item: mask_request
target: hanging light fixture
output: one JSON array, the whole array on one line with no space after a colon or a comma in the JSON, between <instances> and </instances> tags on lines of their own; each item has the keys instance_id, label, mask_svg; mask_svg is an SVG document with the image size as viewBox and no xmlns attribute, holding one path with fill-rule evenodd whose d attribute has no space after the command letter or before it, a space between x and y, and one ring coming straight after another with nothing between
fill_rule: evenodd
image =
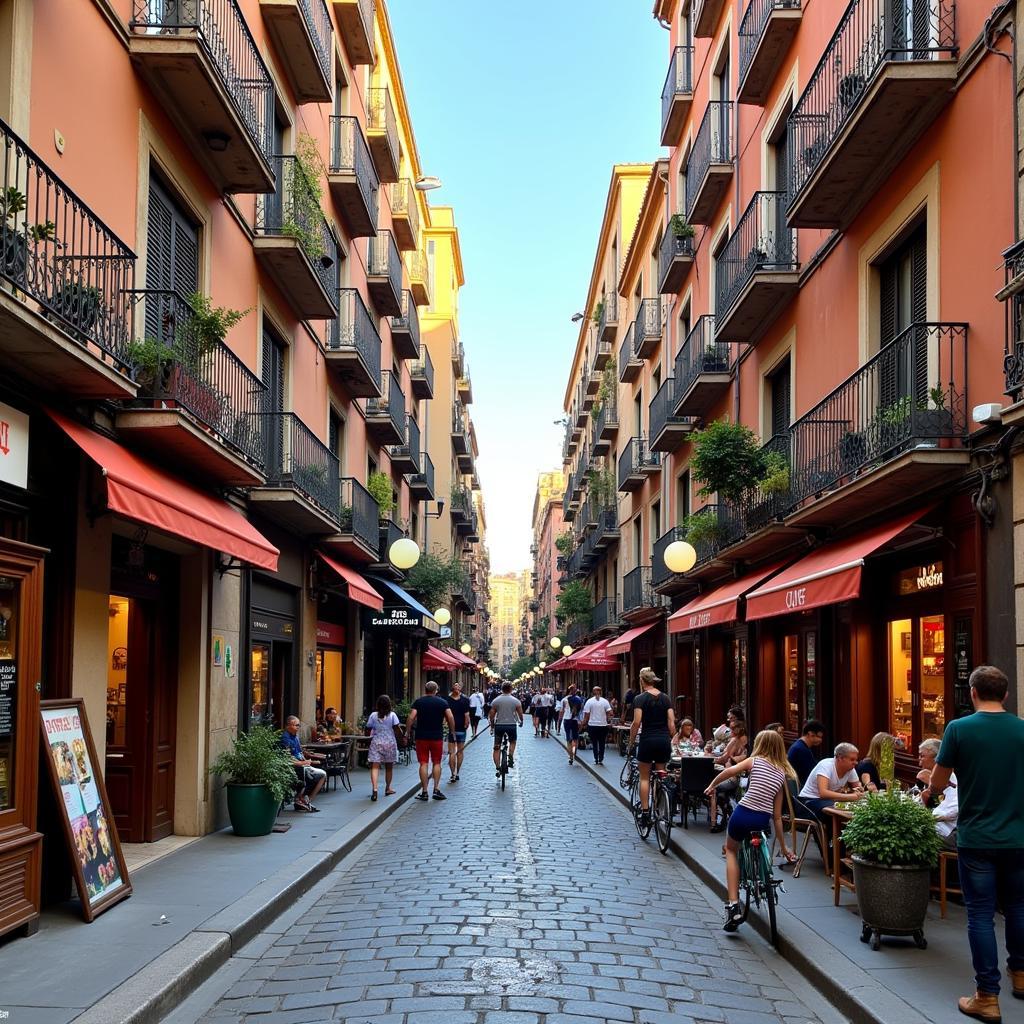
<instances>
[{"instance_id":1,"label":"hanging light fixture","mask_svg":"<svg viewBox=\"0 0 1024 1024\"><path fill-rule=\"evenodd\" d=\"M539 663L539 667L542 671L546 668L547 662L545 661L540 661Z\"/></svg>"},{"instance_id":2,"label":"hanging light fixture","mask_svg":"<svg viewBox=\"0 0 1024 1024\"><path fill-rule=\"evenodd\" d=\"M418 562L421 553L418 545L411 538L403 537L391 543L388 552L389 561L397 568L404 571L410 569Z\"/></svg>"},{"instance_id":3,"label":"hanging light fixture","mask_svg":"<svg viewBox=\"0 0 1024 1024\"><path fill-rule=\"evenodd\" d=\"M668 545L663 554L663 560L666 567L673 573L681 574L690 571L696 563L697 555L695 548L689 543L683 540L677 540Z\"/></svg>"},{"instance_id":4,"label":"hanging light fixture","mask_svg":"<svg viewBox=\"0 0 1024 1024\"><path fill-rule=\"evenodd\" d=\"M460 651L464 654L468 654L471 650L471 646L468 642L464 642L460 647Z\"/></svg>"},{"instance_id":5,"label":"hanging light fixture","mask_svg":"<svg viewBox=\"0 0 1024 1024\"><path fill-rule=\"evenodd\" d=\"M445 607L440 607L434 611L434 617L438 624L442 626L447 625L451 620L451 612Z\"/></svg>"},{"instance_id":6,"label":"hanging light fixture","mask_svg":"<svg viewBox=\"0 0 1024 1024\"><path fill-rule=\"evenodd\" d=\"M573 648L567 644L563 649L563 655L567 657L573 653Z\"/></svg>"},{"instance_id":7,"label":"hanging light fixture","mask_svg":"<svg viewBox=\"0 0 1024 1024\"><path fill-rule=\"evenodd\" d=\"M556 635L551 638L549 642L551 647L556 650L560 647L562 642L560 638Z\"/></svg>"}]
</instances>

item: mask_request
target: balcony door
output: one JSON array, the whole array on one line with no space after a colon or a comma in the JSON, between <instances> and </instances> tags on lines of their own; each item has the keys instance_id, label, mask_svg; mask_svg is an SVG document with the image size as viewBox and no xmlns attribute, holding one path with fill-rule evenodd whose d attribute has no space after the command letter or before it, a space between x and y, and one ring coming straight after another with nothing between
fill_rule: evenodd
<instances>
[{"instance_id":1,"label":"balcony door","mask_svg":"<svg viewBox=\"0 0 1024 1024\"><path fill-rule=\"evenodd\" d=\"M926 401L928 389L928 351L926 342L899 345L886 352L886 347L914 323L924 323L927 319L927 228L922 223L880 266L879 334L882 356L879 377L880 409L888 409L905 398Z\"/></svg>"},{"instance_id":2,"label":"balcony door","mask_svg":"<svg viewBox=\"0 0 1024 1024\"><path fill-rule=\"evenodd\" d=\"M267 388L267 427L266 432L268 456L267 461L268 472L280 472L283 468L283 458L285 451L284 426L285 396L285 346L264 326L262 342L262 379Z\"/></svg>"},{"instance_id":3,"label":"balcony door","mask_svg":"<svg viewBox=\"0 0 1024 1024\"><path fill-rule=\"evenodd\" d=\"M149 184L147 236L146 241L146 288L158 292L176 292L185 298L199 290L199 232L195 223L155 176L151 176ZM171 297L151 295L145 305L145 336L170 344L175 340L175 310Z\"/></svg>"},{"instance_id":4,"label":"balcony door","mask_svg":"<svg viewBox=\"0 0 1024 1024\"><path fill-rule=\"evenodd\" d=\"M774 257L770 255L769 259L780 264L788 264L793 262L792 247L793 233L788 224L787 217L789 182L789 148L788 119L783 119L773 142L774 176L774 197L770 200L774 208L770 211L764 211L775 235L775 245L767 247L770 254L774 252Z\"/></svg>"}]
</instances>

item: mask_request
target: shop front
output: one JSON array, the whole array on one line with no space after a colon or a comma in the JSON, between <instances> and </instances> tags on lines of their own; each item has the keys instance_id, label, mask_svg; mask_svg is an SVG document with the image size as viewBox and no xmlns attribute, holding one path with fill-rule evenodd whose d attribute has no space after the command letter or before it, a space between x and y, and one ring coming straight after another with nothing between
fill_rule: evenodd
<instances>
[{"instance_id":1,"label":"shop front","mask_svg":"<svg viewBox=\"0 0 1024 1024\"><path fill-rule=\"evenodd\" d=\"M267 725L282 730L286 716L299 713L298 697L299 611L297 590L261 574L253 573L250 587L248 692L245 706L247 713L247 728L257 725Z\"/></svg>"},{"instance_id":2,"label":"shop front","mask_svg":"<svg viewBox=\"0 0 1024 1024\"><path fill-rule=\"evenodd\" d=\"M638 678L640 669L647 666L652 667L660 679L665 679L667 671L666 638L665 621L662 617L653 621L635 626L609 642L604 650L608 656L625 656L625 689L632 688L639 692ZM622 701L624 692L613 692ZM619 684L621 680L615 679L614 683Z\"/></svg>"},{"instance_id":3,"label":"shop front","mask_svg":"<svg viewBox=\"0 0 1024 1024\"><path fill-rule=\"evenodd\" d=\"M341 717L345 718L346 696L344 683L346 672L346 659L345 626L339 623L325 619L317 620L316 629L315 677L316 681L316 721L322 721L327 708L334 708ZM323 610L320 614L331 615L329 611ZM342 616L340 611L330 618Z\"/></svg>"}]
</instances>

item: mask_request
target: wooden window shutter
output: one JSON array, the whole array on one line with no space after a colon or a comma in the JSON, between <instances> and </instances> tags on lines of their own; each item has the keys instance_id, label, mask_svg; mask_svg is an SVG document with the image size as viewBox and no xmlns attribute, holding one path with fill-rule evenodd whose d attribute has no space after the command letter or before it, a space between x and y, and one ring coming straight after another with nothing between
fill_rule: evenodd
<instances>
[{"instance_id":1,"label":"wooden window shutter","mask_svg":"<svg viewBox=\"0 0 1024 1024\"><path fill-rule=\"evenodd\" d=\"M791 380L790 361L787 357L783 363L770 377L771 399L771 421L772 435L783 434L790 425L791 395Z\"/></svg>"},{"instance_id":2,"label":"wooden window shutter","mask_svg":"<svg viewBox=\"0 0 1024 1024\"><path fill-rule=\"evenodd\" d=\"M928 332L926 327L927 319L927 238L926 231L923 227L910 242L910 270L911 290L910 303L912 324L921 326L914 331L912 358L913 388L914 398L919 401L927 399L928 391Z\"/></svg>"}]
</instances>

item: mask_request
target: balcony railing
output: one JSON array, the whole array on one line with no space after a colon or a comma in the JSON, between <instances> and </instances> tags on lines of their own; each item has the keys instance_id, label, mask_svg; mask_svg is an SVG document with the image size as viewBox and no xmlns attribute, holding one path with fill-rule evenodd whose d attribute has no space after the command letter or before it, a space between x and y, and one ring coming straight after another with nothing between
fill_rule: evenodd
<instances>
[{"instance_id":1,"label":"balcony railing","mask_svg":"<svg viewBox=\"0 0 1024 1024\"><path fill-rule=\"evenodd\" d=\"M410 416L406 416L405 439L404 443L391 446L390 452L393 459L401 459L415 467L410 472L418 472L421 447L421 432L417 421Z\"/></svg>"},{"instance_id":2,"label":"balcony railing","mask_svg":"<svg viewBox=\"0 0 1024 1024\"><path fill-rule=\"evenodd\" d=\"M618 428L617 388L612 387L604 398L595 418L593 435L595 449L607 450L610 443L610 434ZM596 451L595 454L603 454L603 451Z\"/></svg>"},{"instance_id":3,"label":"balcony railing","mask_svg":"<svg viewBox=\"0 0 1024 1024\"><path fill-rule=\"evenodd\" d=\"M410 378L414 393L419 397L428 397L433 395L434 383L434 369L429 350L424 347L420 347L421 358L410 363Z\"/></svg>"},{"instance_id":4,"label":"balcony railing","mask_svg":"<svg viewBox=\"0 0 1024 1024\"><path fill-rule=\"evenodd\" d=\"M391 317L390 321L393 333L398 332L409 335L410 351L414 348L417 358L421 350L421 338L417 307L409 290L404 290L402 294L400 315Z\"/></svg>"},{"instance_id":5,"label":"balcony railing","mask_svg":"<svg viewBox=\"0 0 1024 1024\"><path fill-rule=\"evenodd\" d=\"M387 152L394 169L397 173L399 154L399 143L397 119L389 91L386 87L374 87L367 90L367 124L370 131L382 133L386 141ZM386 180L386 168L378 168L382 180Z\"/></svg>"},{"instance_id":6,"label":"balcony railing","mask_svg":"<svg viewBox=\"0 0 1024 1024\"><path fill-rule=\"evenodd\" d=\"M366 417L387 417L395 430L404 436L406 419L405 402L405 397L398 378L391 370L383 370L381 376L381 394L379 398L371 397L366 399Z\"/></svg>"},{"instance_id":7,"label":"balcony railing","mask_svg":"<svg viewBox=\"0 0 1024 1024\"><path fill-rule=\"evenodd\" d=\"M697 378L703 373L721 373L730 371L732 356L732 345L715 339L714 330L715 316L710 314L705 314L699 318L687 336L676 356L674 367L674 374L677 386L676 395L681 400L687 393Z\"/></svg>"},{"instance_id":8,"label":"balcony railing","mask_svg":"<svg viewBox=\"0 0 1024 1024\"><path fill-rule=\"evenodd\" d=\"M843 479L916 447L948 447L961 444L967 431L967 324L958 323L917 323L906 329L790 428L792 439L791 487L793 504L837 485Z\"/></svg>"},{"instance_id":9,"label":"balcony railing","mask_svg":"<svg viewBox=\"0 0 1024 1024\"><path fill-rule=\"evenodd\" d=\"M642 359L648 358L661 341L663 325L661 302L660 298L645 298L640 302L634 323L633 340L635 355Z\"/></svg>"},{"instance_id":10,"label":"balcony railing","mask_svg":"<svg viewBox=\"0 0 1024 1024\"><path fill-rule=\"evenodd\" d=\"M636 324L634 320L627 328L619 348L618 361L619 382L626 383L634 381L642 366L642 361L638 359L635 353L635 346L634 339L636 332Z\"/></svg>"},{"instance_id":11,"label":"balcony railing","mask_svg":"<svg viewBox=\"0 0 1024 1024\"><path fill-rule=\"evenodd\" d=\"M391 232L382 230L374 237L369 240L368 251L368 275L372 277L387 277L395 295L400 297L402 290L402 262Z\"/></svg>"},{"instance_id":12,"label":"balcony railing","mask_svg":"<svg viewBox=\"0 0 1024 1024\"><path fill-rule=\"evenodd\" d=\"M330 322L327 334L328 349L332 351L355 350L368 375L376 381L381 375L381 338L360 293L354 288L344 288L339 291L339 310L337 318Z\"/></svg>"},{"instance_id":13,"label":"balcony railing","mask_svg":"<svg viewBox=\"0 0 1024 1024\"><path fill-rule=\"evenodd\" d=\"M597 327L597 338L611 343L614 339L614 335L618 322L618 295L614 290L606 293L601 301L602 305Z\"/></svg>"},{"instance_id":14,"label":"balcony railing","mask_svg":"<svg viewBox=\"0 0 1024 1024\"><path fill-rule=\"evenodd\" d=\"M127 350L132 335L131 292L134 286L135 255L4 122L0 121L3 155L0 167L0 278L82 346L125 373Z\"/></svg>"},{"instance_id":15,"label":"balcony railing","mask_svg":"<svg viewBox=\"0 0 1024 1024\"><path fill-rule=\"evenodd\" d=\"M622 612L629 612L640 608L655 607L661 605L661 598L653 591L652 566L646 565L636 567L625 575L623 579Z\"/></svg>"},{"instance_id":16,"label":"balcony railing","mask_svg":"<svg viewBox=\"0 0 1024 1024\"><path fill-rule=\"evenodd\" d=\"M292 487L308 500L336 519L339 511L339 465L337 457L320 441L295 413L290 412L264 413L261 419L265 427L266 453L265 465L268 487Z\"/></svg>"},{"instance_id":17,"label":"balcony railing","mask_svg":"<svg viewBox=\"0 0 1024 1024\"><path fill-rule=\"evenodd\" d=\"M354 176L366 207L371 214L374 223L378 221L379 205L379 179L371 157L367 143L357 117L331 114L331 152L330 173Z\"/></svg>"},{"instance_id":18,"label":"balcony railing","mask_svg":"<svg viewBox=\"0 0 1024 1024\"><path fill-rule=\"evenodd\" d=\"M755 193L716 263L716 315L721 322L753 275L759 271L792 271L797 269L797 232L789 227L786 221L787 193L762 191Z\"/></svg>"},{"instance_id":19,"label":"balcony railing","mask_svg":"<svg viewBox=\"0 0 1024 1024\"><path fill-rule=\"evenodd\" d=\"M271 159L274 93L270 76L236 0L133 0L132 32L165 35L195 35L220 76L220 84L230 99L252 142L267 158Z\"/></svg>"},{"instance_id":20,"label":"balcony railing","mask_svg":"<svg viewBox=\"0 0 1024 1024\"><path fill-rule=\"evenodd\" d=\"M739 501L719 500L718 517L721 528L718 547L723 548L762 529L783 516L793 505L792 491L792 436L789 431L774 436L762 446L762 450L781 460L785 468L774 474L771 487L760 486L746 489Z\"/></svg>"},{"instance_id":21,"label":"balcony railing","mask_svg":"<svg viewBox=\"0 0 1024 1024\"><path fill-rule=\"evenodd\" d=\"M652 558L652 584L655 588L666 582L677 575L670 570L665 563L664 554L669 545L676 541L685 541L685 529L679 525L671 528L654 542Z\"/></svg>"},{"instance_id":22,"label":"balcony railing","mask_svg":"<svg viewBox=\"0 0 1024 1024\"><path fill-rule=\"evenodd\" d=\"M374 56L374 28L375 0L335 0L335 12L338 19L339 28L353 65L363 65L372 63Z\"/></svg>"},{"instance_id":23,"label":"balcony railing","mask_svg":"<svg viewBox=\"0 0 1024 1024\"><path fill-rule=\"evenodd\" d=\"M852 118L874 77L888 61L920 61L955 57L956 51L955 0L914 0L901 5L889 0L851 0L789 120L790 188L790 208L848 121ZM898 8L903 10L903 17L893 17Z\"/></svg>"},{"instance_id":24,"label":"balcony railing","mask_svg":"<svg viewBox=\"0 0 1024 1024\"><path fill-rule=\"evenodd\" d=\"M751 65L769 19L773 12L781 10L801 10L801 0L750 0L740 23L738 36L739 42L739 81L743 82Z\"/></svg>"},{"instance_id":25,"label":"balcony railing","mask_svg":"<svg viewBox=\"0 0 1024 1024\"><path fill-rule=\"evenodd\" d=\"M679 97L689 97L692 93L692 68L693 46L676 46L671 57L662 92L662 117L661 124L663 144L673 144L664 141L672 112L673 104Z\"/></svg>"},{"instance_id":26,"label":"balcony railing","mask_svg":"<svg viewBox=\"0 0 1024 1024\"><path fill-rule=\"evenodd\" d=\"M1004 368L1005 392L1015 403L1020 400L1024 391L1024 289L1019 286L1024 280L1024 242L1018 242L1003 253L1005 284L1003 293L1007 302L1006 331L1004 347Z\"/></svg>"},{"instance_id":27,"label":"balcony railing","mask_svg":"<svg viewBox=\"0 0 1024 1024\"><path fill-rule=\"evenodd\" d=\"M332 78L332 43L333 31L331 19L327 7L326 0L298 0L298 4L311 37L320 69L326 81L330 82Z\"/></svg>"},{"instance_id":28,"label":"balcony railing","mask_svg":"<svg viewBox=\"0 0 1024 1024\"><path fill-rule=\"evenodd\" d=\"M356 479L347 477L340 480L339 501L339 514L340 532L350 534L362 543L367 550L374 551L378 549L380 530L380 516L379 505L366 488Z\"/></svg>"},{"instance_id":29,"label":"balcony railing","mask_svg":"<svg viewBox=\"0 0 1024 1024\"><path fill-rule=\"evenodd\" d=\"M692 215L695 204L711 165L732 163L732 131L733 105L732 101L715 100L708 103L689 156L686 171L686 210L688 216Z\"/></svg>"},{"instance_id":30,"label":"balcony railing","mask_svg":"<svg viewBox=\"0 0 1024 1024\"><path fill-rule=\"evenodd\" d=\"M662 383L649 406L649 432L652 446L656 446L659 451L672 451L678 446L682 437L692 426L690 418L675 413L677 402L676 397L679 392L676 379L668 376Z\"/></svg>"},{"instance_id":31,"label":"balcony railing","mask_svg":"<svg viewBox=\"0 0 1024 1024\"><path fill-rule=\"evenodd\" d=\"M157 367L134 368L140 383L140 405L153 401L170 402L185 410L222 443L258 469L263 469L267 451L263 430L266 426L267 388L231 351L223 342L210 343L200 334L195 311L185 298L172 291L141 290L130 293L132 302L141 305L146 341L157 341L165 347L166 355Z\"/></svg>"},{"instance_id":32,"label":"balcony railing","mask_svg":"<svg viewBox=\"0 0 1024 1024\"><path fill-rule=\"evenodd\" d=\"M704 565L712 560L717 554L722 545L721 539L724 534L723 515L718 504L713 503L704 506L694 512L692 516L707 516L717 525L714 530L705 531L705 537L695 540L689 537L684 536L693 546L697 555L695 567Z\"/></svg>"},{"instance_id":33,"label":"balcony railing","mask_svg":"<svg viewBox=\"0 0 1024 1024\"><path fill-rule=\"evenodd\" d=\"M402 218L406 223L407 237L412 240L408 248L414 248L419 234L419 215L413 183L408 179L403 179L389 186L391 210L393 218Z\"/></svg>"},{"instance_id":34,"label":"balcony railing","mask_svg":"<svg viewBox=\"0 0 1024 1024\"><path fill-rule=\"evenodd\" d=\"M681 235L676 233L670 223L662 240L659 251L659 270L658 275L659 291L663 294L679 291L674 280L669 277L677 278L680 285L685 276L685 269L672 275L673 265L680 261L682 268L686 265L684 261L692 261L694 257L694 238L692 234Z\"/></svg>"},{"instance_id":35,"label":"balcony railing","mask_svg":"<svg viewBox=\"0 0 1024 1024\"><path fill-rule=\"evenodd\" d=\"M617 598L614 596L604 598L594 606L592 613L592 629L597 630L615 625L618 621Z\"/></svg>"},{"instance_id":36,"label":"balcony railing","mask_svg":"<svg viewBox=\"0 0 1024 1024\"><path fill-rule=\"evenodd\" d=\"M419 457L419 469L410 476L410 487L419 491L428 491L432 497L435 493L435 471L433 462L427 452L421 451ZM432 500L431 497L425 500Z\"/></svg>"},{"instance_id":37,"label":"balcony railing","mask_svg":"<svg viewBox=\"0 0 1024 1024\"><path fill-rule=\"evenodd\" d=\"M646 437L635 437L630 439L628 443L619 457L617 477L619 491L635 489L635 486L630 486L630 480L648 472L661 464L661 456L659 452L650 451Z\"/></svg>"},{"instance_id":38,"label":"balcony railing","mask_svg":"<svg viewBox=\"0 0 1024 1024\"><path fill-rule=\"evenodd\" d=\"M295 155L274 155L271 160L276 180L275 192L258 196L256 206L256 229L258 234L288 237L296 239L313 268L315 274L327 294L337 301L336 292L339 262L338 243L320 207L317 194Z\"/></svg>"},{"instance_id":39,"label":"balcony railing","mask_svg":"<svg viewBox=\"0 0 1024 1024\"><path fill-rule=\"evenodd\" d=\"M417 249L409 252L407 257L410 286L417 304L424 305L429 304L430 298L429 275L428 261L425 254Z\"/></svg>"}]
</instances>

